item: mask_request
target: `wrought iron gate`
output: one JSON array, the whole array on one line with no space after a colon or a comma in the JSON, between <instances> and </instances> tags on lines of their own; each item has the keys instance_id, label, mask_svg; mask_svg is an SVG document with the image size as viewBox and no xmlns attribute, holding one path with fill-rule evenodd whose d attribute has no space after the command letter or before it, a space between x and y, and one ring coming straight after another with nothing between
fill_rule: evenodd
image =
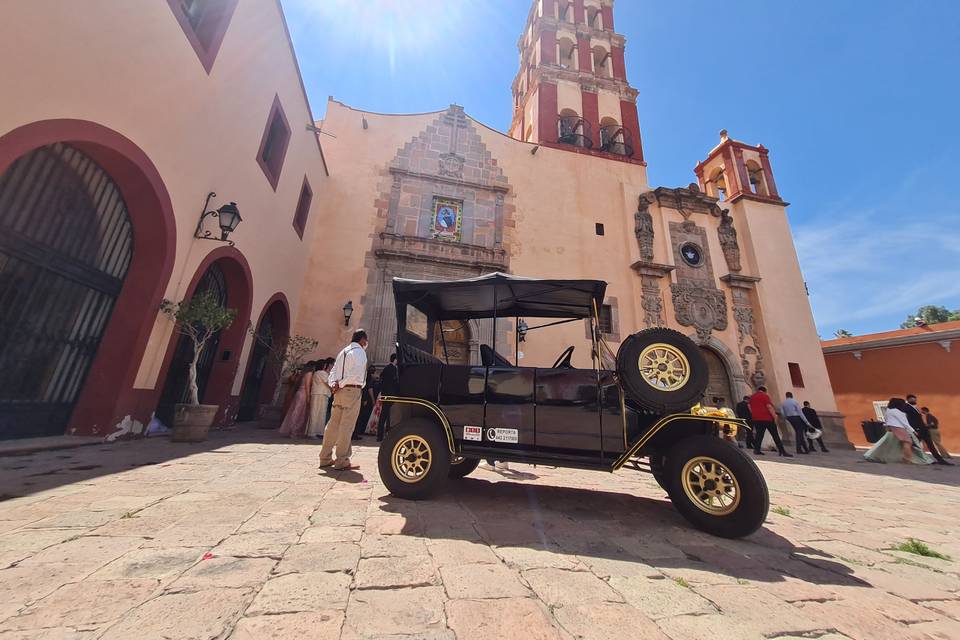
<instances>
[{"instance_id":1,"label":"wrought iron gate","mask_svg":"<svg viewBox=\"0 0 960 640\"><path fill-rule=\"evenodd\" d=\"M189 338L181 336L177 344L156 412L156 417L168 426L172 425L175 404L189 402L189 379L188 366L192 356L193 345ZM220 332L217 332L206 344L197 365L197 374L198 396L202 403L219 346ZM194 295L211 290L222 306L226 307L228 296L225 276L219 264L214 262L203 275L197 285Z\"/></svg>"},{"instance_id":2,"label":"wrought iron gate","mask_svg":"<svg viewBox=\"0 0 960 640\"><path fill-rule=\"evenodd\" d=\"M18 159L0 178L0 439L64 434L133 257L133 236L126 205L116 184L102 168L76 148L60 143L37 149Z\"/></svg>"},{"instance_id":3,"label":"wrought iron gate","mask_svg":"<svg viewBox=\"0 0 960 640\"><path fill-rule=\"evenodd\" d=\"M270 365L269 358L270 350L273 345L273 312L269 309L257 330L257 337L254 342L254 347L250 359L249 372L242 388L237 418L238 422L252 421L256 419L260 402L261 390Z\"/></svg>"}]
</instances>

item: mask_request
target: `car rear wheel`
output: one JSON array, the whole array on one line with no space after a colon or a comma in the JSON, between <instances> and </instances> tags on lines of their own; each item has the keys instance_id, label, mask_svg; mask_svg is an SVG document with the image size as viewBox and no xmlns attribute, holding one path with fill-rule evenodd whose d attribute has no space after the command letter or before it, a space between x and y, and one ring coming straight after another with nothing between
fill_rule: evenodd
<instances>
[{"instance_id":1,"label":"car rear wheel","mask_svg":"<svg viewBox=\"0 0 960 640\"><path fill-rule=\"evenodd\" d=\"M709 436L693 436L682 440L673 446L666 456L665 479L669 496L678 511L696 527L710 534L726 538L739 538L755 532L764 522L769 508L769 495L765 480L754 462L739 449L717 438Z\"/></svg>"},{"instance_id":2,"label":"car rear wheel","mask_svg":"<svg viewBox=\"0 0 960 640\"><path fill-rule=\"evenodd\" d=\"M641 406L659 413L672 413L688 410L700 401L709 381L709 370L705 359L696 343L686 336L674 330L663 328L653 328L641 331L628 337L621 346L617 354L617 373L624 391L629 399Z\"/></svg>"},{"instance_id":3,"label":"car rear wheel","mask_svg":"<svg viewBox=\"0 0 960 640\"><path fill-rule=\"evenodd\" d=\"M654 454L649 457L649 463L651 474L662 489L667 490L667 485L664 466L664 456L661 454Z\"/></svg>"},{"instance_id":4,"label":"car rear wheel","mask_svg":"<svg viewBox=\"0 0 960 640\"><path fill-rule=\"evenodd\" d=\"M417 419L405 421L388 432L379 450L378 465L381 478L390 493L397 497L414 500L425 499L439 491L448 481L451 465L451 458L443 432L436 424L426 420Z\"/></svg>"},{"instance_id":5,"label":"car rear wheel","mask_svg":"<svg viewBox=\"0 0 960 640\"><path fill-rule=\"evenodd\" d=\"M480 463L480 458L467 458L458 456L451 460L449 475L450 479L460 479L465 477L474 471Z\"/></svg>"}]
</instances>

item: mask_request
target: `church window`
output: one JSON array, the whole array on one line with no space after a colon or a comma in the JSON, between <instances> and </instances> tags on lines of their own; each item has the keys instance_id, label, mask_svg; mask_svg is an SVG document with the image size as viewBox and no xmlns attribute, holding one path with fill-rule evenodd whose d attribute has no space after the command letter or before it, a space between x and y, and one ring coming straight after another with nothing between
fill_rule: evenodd
<instances>
[{"instance_id":1,"label":"church window","mask_svg":"<svg viewBox=\"0 0 960 640\"><path fill-rule=\"evenodd\" d=\"M239 0L168 0L169 5L185 34L193 47L206 71L210 72Z\"/></svg>"},{"instance_id":2,"label":"church window","mask_svg":"<svg viewBox=\"0 0 960 640\"><path fill-rule=\"evenodd\" d=\"M599 8L591 6L587 8L587 21L589 26L598 30L603 30L602 17L602 13Z\"/></svg>"},{"instance_id":3,"label":"church window","mask_svg":"<svg viewBox=\"0 0 960 640\"><path fill-rule=\"evenodd\" d=\"M305 176L294 217L293 226L301 240L304 234L312 202L313 193L306 176Z\"/></svg>"},{"instance_id":4,"label":"church window","mask_svg":"<svg viewBox=\"0 0 960 640\"><path fill-rule=\"evenodd\" d=\"M754 161L749 161L746 163L750 184L750 188L752 192L758 195L764 196L768 195L765 182L762 168Z\"/></svg>"},{"instance_id":5,"label":"church window","mask_svg":"<svg viewBox=\"0 0 960 640\"><path fill-rule=\"evenodd\" d=\"M718 168L707 182L707 190L708 194L720 200L725 200L727 189L723 170Z\"/></svg>"},{"instance_id":6,"label":"church window","mask_svg":"<svg viewBox=\"0 0 960 640\"><path fill-rule=\"evenodd\" d=\"M610 62L611 54L601 46L593 47L593 62L594 72L599 76L608 78L612 76L610 69Z\"/></svg>"},{"instance_id":7,"label":"church window","mask_svg":"<svg viewBox=\"0 0 960 640\"><path fill-rule=\"evenodd\" d=\"M605 228L603 223L596 223L595 226L595 231L597 236L604 236L605 234Z\"/></svg>"},{"instance_id":8,"label":"church window","mask_svg":"<svg viewBox=\"0 0 960 640\"><path fill-rule=\"evenodd\" d=\"M801 369L799 364L790 362L788 365L792 386L795 388L804 388L804 382Z\"/></svg>"},{"instance_id":9,"label":"church window","mask_svg":"<svg viewBox=\"0 0 960 640\"><path fill-rule=\"evenodd\" d=\"M704 261L704 256L702 248L693 242L687 242L682 245L679 252L683 262L692 267L699 267L703 265Z\"/></svg>"},{"instance_id":10,"label":"church window","mask_svg":"<svg viewBox=\"0 0 960 640\"><path fill-rule=\"evenodd\" d=\"M577 61L576 57L577 47L575 43L569 38L562 38L558 40L558 61L561 67L567 69L577 69Z\"/></svg>"},{"instance_id":11,"label":"church window","mask_svg":"<svg viewBox=\"0 0 960 640\"><path fill-rule=\"evenodd\" d=\"M291 136L291 130L277 95L274 100L263 136L257 157L257 161L274 190L276 191L287 149Z\"/></svg>"},{"instance_id":12,"label":"church window","mask_svg":"<svg viewBox=\"0 0 960 640\"><path fill-rule=\"evenodd\" d=\"M614 329L613 312L613 306L608 304L602 304L599 313L599 327L602 334L611 334L615 333Z\"/></svg>"}]
</instances>

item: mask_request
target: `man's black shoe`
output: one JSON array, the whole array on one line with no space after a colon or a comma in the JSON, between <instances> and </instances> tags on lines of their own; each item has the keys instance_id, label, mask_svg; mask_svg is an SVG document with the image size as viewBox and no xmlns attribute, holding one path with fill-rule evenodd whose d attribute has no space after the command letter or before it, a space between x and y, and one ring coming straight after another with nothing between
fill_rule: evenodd
<instances>
[{"instance_id":1,"label":"man's black shoe","mask_svg":"<svg viewBox=\"0 0 960 640\"><path fill-rule=\"evenodd\" d=\"M782 457L794 457L793 455L788 453L789 452L781 452L780 455Z\"/></svg>"},{"instance_id":2,"label":"man's black shoe","mask_svg":"<svg viewBox=\"0 0 960 640\"><path fill-rule=\"evenodd\" d=\"M754 454L757 455L766 455L761 451L756 451L755 449Z\"/></svg>"}]
</instances>

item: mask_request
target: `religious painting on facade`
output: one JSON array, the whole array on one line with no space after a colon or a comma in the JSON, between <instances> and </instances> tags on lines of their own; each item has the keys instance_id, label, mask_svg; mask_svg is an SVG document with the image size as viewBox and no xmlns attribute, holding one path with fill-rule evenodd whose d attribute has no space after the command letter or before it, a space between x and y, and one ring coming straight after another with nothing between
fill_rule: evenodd
<instances>
[{"instance_id":1,"label":"religious painting on facade","mask_svg":"<svg viewBox=\"0 0 960 640\"><path fill-rule=\"evenodd\" d=\"M459 242L462 236L462 223L463 201L444 198L434 198L431 229L434 238Z\"/></svg>"}]
</instances>

